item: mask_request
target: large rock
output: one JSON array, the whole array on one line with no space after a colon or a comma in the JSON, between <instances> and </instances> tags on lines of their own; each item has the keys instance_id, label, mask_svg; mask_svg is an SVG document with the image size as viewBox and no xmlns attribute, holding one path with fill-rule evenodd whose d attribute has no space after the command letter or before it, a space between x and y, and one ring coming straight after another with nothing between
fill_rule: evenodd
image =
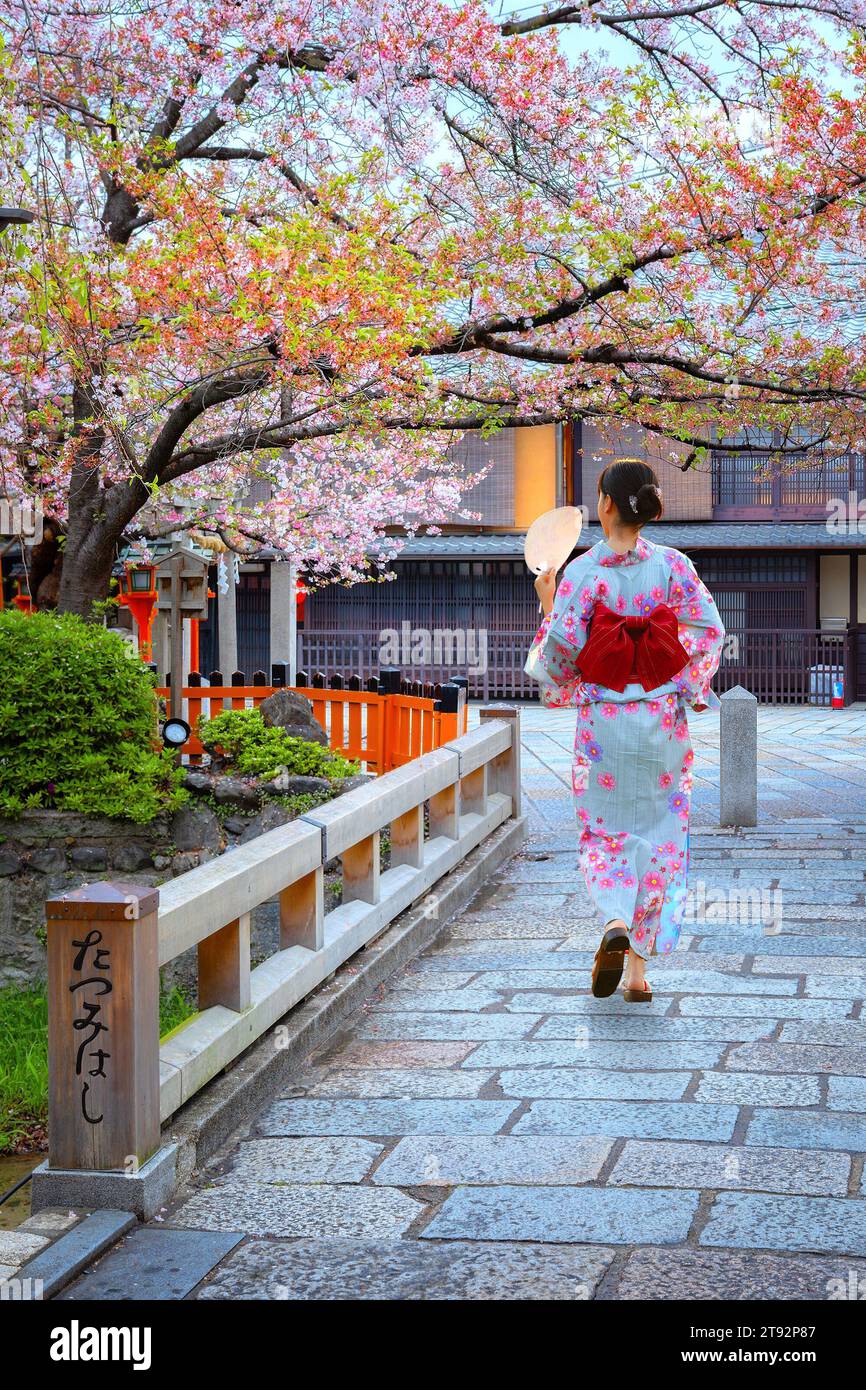
<instances>
[{"instance_id":1,"label":"large rock","mask_svg":"<svg viewBox=\"0 0 866 1390\"><path fill-rule=\"evenodd\" d=\"M4 876L16 874L22 866L21 858L13 851L3 846L0 850L0 875Z\"/></svg>"},{"instance_id":2,"label":"large rock","mask_svg":"<svg viewBox=\"0 0 866 1390\"><path fill-rule=\"evenodd\" d=\"M146 867L150 868L152 861L152 852L147 846L133 842L114 847L111 852L111 866L125 872L134 872Z\"/></svg>"},{"instance_id":3,"label":"large rock","mask_svg":"<svg viewBox=\"0 0 866 1390\"><path fill-rule=\"evenodd\" d=\"M259 708L266 727L279 727L291 736L328 746L328 738L323 728L314 717L310 701L305 697L295 692L280 688L263 701Z\"/></svg>"},{"instance_id":4,"label":"large rock","mask_svg":"<svg viewBox=\"0 0 866 1390\"><path fill-rule=\"evenodd\" d=\"M52 873L63 872L66 867L66 855L64 849L57 846L48 846L34 850L31 854L29 862L31 868L40 873Z\"/></svg>"},{"instance_id":5,"label":"large rock","mask_svg":"<svg viewBox=\"0 0 866 1390\"><path fill-rule=\"evenodd\" d=\"M212 791L213 783L213 779L206 774L196 769L187 771L184 781L184 787L190 791L197 795L206 795Z\"/></svg>"},{"instance_id":6,"label":"large rock","mask_svg":"<svg viewBox=\"0 0 866 1390\"><path fill-rule=\"evenodd\" d=\"M364 772L360 772L333 784L340 795L356 789L376 780L376 774Z\"/></svg>"},{"instance_id":7,"label":"large rock","mask_svg":"<svg viewBox=\"0 0 866 1390\"><path fill-rule=\"evenodd\" d=\"M260 791L256 785L231 777L221 777L214 780L214 797L219 804L236 806L242 809L255 809L259 806L261 799Z\"/></svg>"},{"instance_id":8,"label":"large rock","mask_svg":"<svg viewBox=\"0 0 866 1390\"><path fill-rule=\"evenodd\" d=\"M268 800L265 804L259 817L261 833L265 833L288 823L294 818L287 807L278 802Z\"/></svg>"},{"instance_id":9,"label":"large rock","mask_svg":"<svg viewBox=\"0 0 866 1390\"><path fill-rule=\"evenodd\" d=\"M76 846L70 850L70 859L75 868L92 872L104 871L107 867L107 856L106 849L101 846Z\"/></svg>"},{"instance_id":10,"label":"large rock","mask_svg":"<svg viewBox=\"0 0 866 1390\"><path fill-rule=\"evenodd\" d=\"M290 822L293 818L291 811L284 805L276 801L267 801L259 814L246 821L241 834L239 844L245 844L261 835Z\"/></svg>"},{"instance_id":11,"label":"large rock","mask_svg":"<svg viewBox=\"0 0 866 1390\"><path fill-rule=\"evenodd\" d=\"M319 794L329 792L332 788L332 784L328 779L310 776L290 774L284 769L279 775L268 784L268 789L284 795L300 795Z\"/></svg>"},{"instance_id":12,"label":"large rock","mask_svg":"<svg viewBox=\"0 0 866 1390\"><path fill-rule=\"evenodd\" d=\"M194 806L185 806L176 812L172 821L172 840L178 851L187 851L205 849L215 852L219 849L221 841L219 821L214 811L208 806L199 804Z\"/></svg>"}]
</instances>

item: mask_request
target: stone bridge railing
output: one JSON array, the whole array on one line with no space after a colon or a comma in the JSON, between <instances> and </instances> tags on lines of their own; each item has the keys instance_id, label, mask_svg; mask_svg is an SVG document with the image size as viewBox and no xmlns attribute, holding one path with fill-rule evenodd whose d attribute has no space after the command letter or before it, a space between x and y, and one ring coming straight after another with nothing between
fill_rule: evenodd
<instances>
[{"instance_id":1,"label":"stone bridge railing","mask_svg":"<svg viewBox=\"0 0 866 1390\"><path fill-rule=\"evenodd\" d=\"M74 1188L71 1179L113 1175L126 1178L159 1171L161 1126L300 1001L379 934L509 818L520 815L520 729L517 709L493 706L480 710L482 726L303 816L185 874L157 890L102 883L84 887L48 901L49 1041L49 1161L40 1174L54 1201L62 1190L88 1205L87 1186ZM158 1025L159 968L195 946L198 953L199 1012L160 1043ZM274 898L279 903L280 949L253 968L250 956L251 910ZM337 857L343 862L343 903L325 912L323 876L326 864ZM379 839L390 828L390 868L380 870ZM124 1206L123 1194L115 1182L110 1205ZM56 1183L61 1175L71 1180L65 1190Z\"/></svg>"}]
</instances>

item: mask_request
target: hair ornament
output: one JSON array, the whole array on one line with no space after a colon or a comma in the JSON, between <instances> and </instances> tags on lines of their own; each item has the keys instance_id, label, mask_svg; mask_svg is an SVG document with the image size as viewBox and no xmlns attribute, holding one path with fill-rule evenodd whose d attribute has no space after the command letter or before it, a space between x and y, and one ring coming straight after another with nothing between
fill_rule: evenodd
<instances>
[{"instance_id":1,"label":"hair ornament","mask_svg":"<svg viewBox=\"0 0 866 1390\"><path fill-rule=\"evenodd\" d=\"M633 511L637 514L639 510L637 503L637 499L636 495L629 495L629 501L630 505Z\"/></svg>"}]
</instances>

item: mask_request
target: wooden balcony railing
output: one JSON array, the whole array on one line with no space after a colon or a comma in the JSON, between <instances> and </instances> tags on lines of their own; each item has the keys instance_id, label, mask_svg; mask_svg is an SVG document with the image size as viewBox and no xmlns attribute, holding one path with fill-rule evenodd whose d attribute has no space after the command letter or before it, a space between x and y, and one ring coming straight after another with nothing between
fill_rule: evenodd
<instances>
[{"instance_id":1,"label":"wooden balcony railing","mask_svg":"<svg viewBox=\"0 0 866 1390\"><path fill-rule=\"evenodd\" d=\"M762 452L746 453L727 453L715 450L712 456L713 518L717 520L825 520L828 514L828 504L836 500L845 502L852 491L858 498L866 497L866 456L854 453L843 453L822 458L797 461L791 458L782 463L779 457Z\"/></svg>"}]
</instances>

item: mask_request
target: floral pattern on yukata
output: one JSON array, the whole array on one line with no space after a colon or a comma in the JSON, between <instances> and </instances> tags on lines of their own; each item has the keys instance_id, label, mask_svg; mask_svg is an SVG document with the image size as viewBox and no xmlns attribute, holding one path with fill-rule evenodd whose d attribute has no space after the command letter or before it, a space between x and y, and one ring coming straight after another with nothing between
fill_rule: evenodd
<instances>
[{"instance_id":1,"label":"floral pattern on yukata","mask_svg":"<svg viewBox=\"0 0 866 1390\"><path fill-rule=\"evenodd\" d=\"M544 620L532 646L526 668L541 684L543 702L549 706L575 705L577 714L572 781L580 833L579 862L590 894L605 922L621 918L628 925L631 948L642 957L671 952L678 942L686 900L693 755L686 710L719 706L709 684L720 662L724 630L714 601L685 555L639 538L634 549L621 556L602 542L566 568L550 615ZM651 692L632 682L622 693L582 681L575 659L586 641L597 601L625 615L647 616L660 603L667 603L677 616L679 638L691 659L671 681Z\"/></svg>"}]
</instances>

